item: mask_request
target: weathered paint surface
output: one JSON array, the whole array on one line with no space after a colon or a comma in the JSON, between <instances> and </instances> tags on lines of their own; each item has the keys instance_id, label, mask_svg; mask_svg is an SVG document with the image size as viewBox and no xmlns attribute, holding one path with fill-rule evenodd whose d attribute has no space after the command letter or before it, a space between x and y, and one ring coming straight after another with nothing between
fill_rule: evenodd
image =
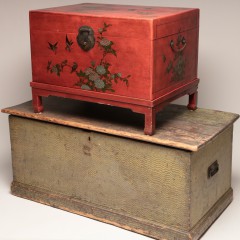
<instances>
[{"instance_id":1,"label":"weathered paint surface","mask_svg":"<svg viewBox=\"0 0 240 240\"><path fill-rule=\"evenodd\" d=\"M106 210L101 207L97 206L90 205L82 202L77 199L57 193L53 193L44 189L34 187L16 182L13 182L11 188L12 194L24 198L28 199L57 208L77 214L119 227L123 228L127 230L151 237L155 239L164 240L195 240L199 239L202 235L211 225L219 216L232 201L233 195L232 189L229 189L216 203L207 213L189 232L180 230L163 225L159 224L155 225L147 221L137 219L125 215L117 214L111 210L111 211Z\"/></svg>"},{"instance_id":2,"label":"weathered paint surface","mask_svg":"<svg viewBox=\"0 0 240 240\"><path fill-rule=\"evenodd\" d=\"M95 131L142 141L192 151L197 151L213 139L221 132L230 125L234 123L238 119L239 115L220 111L199 108L195 111L188 111L186 107L178 105L169 105L164 108L162 112L158 113L156 121L156 132L154 136L147 136L142 133L143 119L140 115L131 112L125 109L106 106L95 104L89 104L68 99L63 99L54 97L50 97L44 100L46 107L45 111L40 114L32 113L32 102L28 102L15 106L3 109L2 112L15 115L59 124L89 130Z\"/></svg>"},{"instance_id":3,"label":"weathered paint surface","mask_svg":"<svg viewBox=\"0 0 240 240\"><path fill-rule=\"evenodd\" d=\"M129 121L128 114L124 115L121 109L108 108L97 105L85 104L76 106L69 104L69 100L63 101L60 108L55 108L56 99L48 99L49 110L43 114L32 114L31 109L31 102L3 110L3 112L11 113L10 120L10 126L13 166L13 174L12 193L16 195L111 224L158 239L179 240L198 239L216 219L232 200L231 177L232 125L239 115L210 110L200 109L195 112L190 112L181 106L173 105L168 106L158 117L159 133L164 133L162 143L156 140L161 140L160 135L156 138L144 136L138 128L139 118L130 118L131 127L126 128L125 121ZM187 139L191 139L196 151L187 150L178 146L178 141L186 139L184 132L189 135ZM208 167L217 160L219 164L219 171L212 177L208 179ZM76 116L82 111L86 113L85 118L80 121ZM172 143L170 147L164 136ZM120 118L125 119L120 123L116 120ZM103 116L104 110L108 119ZM128 131L128 135L123 135Z\"/></svg>"},{"instance_id":4,"label":"weathered paint surface","mask_svg":"<svg viewBox=\"0 0 240 240\"><path fill-rule=\"evenodd\" d=\"M190 211L191 217L191 226L194 226L209 210L224 193L231 187L232 147L232 140L233 126L229 126L225 131L220 134L215 140L206 145L206 147L192 154L191 161L191 207ZM219 170L215 175L208 179L207 171L209 166L216 161L217 161L219 165Z\"/></svg>"},{"instance_id":5,"label":"weathered paint surface","mask_svg":"<svg viewBox=\"0 0 240 240\"><path fill-rule=\"evenodd\" d=\"M107 135L94 132L88 132L78 129L15 117L10 117L11 137L13 149L14 181L49 190L80 199L85 202L113 210L115 212L141 219L145 219L156 224L160 222L167 225L179 228L188 229L190 219L189 218L190 166L190 156L188 152L155 145Z\"/></svg>"}]
</instances>

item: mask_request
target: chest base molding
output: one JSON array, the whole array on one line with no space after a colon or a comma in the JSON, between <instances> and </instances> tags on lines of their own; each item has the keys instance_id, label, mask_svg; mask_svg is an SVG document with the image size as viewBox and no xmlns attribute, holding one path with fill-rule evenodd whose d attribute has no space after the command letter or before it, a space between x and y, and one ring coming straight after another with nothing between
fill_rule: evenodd
<instances>
[{"instance_id":1,"label":"chest base molding","mask_svg":"<svg viewBox=\"0 0 240 240\"><path fill-rule=\"evenodd\" d=\"M138 219L110 211L106 209L94 206L89 203L83 202L78 199L64 195L28 185L13 181L11 187L11 191L13 195L34 201L57 208L76 214L116 226L137 233L160 240L164 239L173 240L177 239L182 240L194 240L199 239L202 235L215 221L233 200L233 191L231 187L214 205L190 231L185 232L175 228L171 228L165 225L156 225L143 219Z\"/></svg>"}]
</instances>

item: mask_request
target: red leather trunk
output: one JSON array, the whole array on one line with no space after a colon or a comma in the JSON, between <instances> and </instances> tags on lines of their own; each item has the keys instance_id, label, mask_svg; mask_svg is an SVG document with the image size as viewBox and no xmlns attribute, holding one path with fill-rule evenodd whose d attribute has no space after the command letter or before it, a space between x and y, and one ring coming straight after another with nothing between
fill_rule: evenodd
<instances>
[{"instance_id":1,"label":"red leather trunk","mask_svg":"<svg viewBox=\"0 0 240 240\"><path fill-rule=\"evenodd\" d=\"M155 115L167 103L185 94L190 94L189 109L196 109L196 98L198 82L197 72L199 18L199 9L170 8L137 6L112 5L106 4L80 4L69 6L38 10L30 12L30 22L32 65L32 80L31 85L33 92L33 103L35 112L43 111L41 97L51 95L70 98L128 108L136 112L145 114L145 134L153 134L155 126Z\"/></svg>"}]
</instances>

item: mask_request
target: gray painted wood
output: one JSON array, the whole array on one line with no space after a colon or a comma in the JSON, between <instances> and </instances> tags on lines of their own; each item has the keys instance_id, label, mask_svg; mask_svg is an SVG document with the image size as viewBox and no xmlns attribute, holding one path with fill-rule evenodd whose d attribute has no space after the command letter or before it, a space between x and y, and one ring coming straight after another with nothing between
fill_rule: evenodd
<instances>
[{"instance_id":1,"label":"gray painted wood","mask_svg":"<svg viewBox=\"0 0 240 240\"><path fill-rule=\"evenodd\" d=\"M58 98L47 98L45 105L45 112L41 114L36 114L32 112L31 102L1 110L12 115L9 118L12 150L13 172L12 194L29 199L105 222L158 239L179 240L189 240L198 239L216 219L232 200L231 175L232 145L233 123L238 118L237 114L227 113L213 110L199 109L193 112L177 105L168 105L158 116L156 135L150 137L142 134L143 119L141 115L135 114L128 110ZM208 178L208 168L217 160L220 168L213 177Z\"/></svg>"}]
</instances>

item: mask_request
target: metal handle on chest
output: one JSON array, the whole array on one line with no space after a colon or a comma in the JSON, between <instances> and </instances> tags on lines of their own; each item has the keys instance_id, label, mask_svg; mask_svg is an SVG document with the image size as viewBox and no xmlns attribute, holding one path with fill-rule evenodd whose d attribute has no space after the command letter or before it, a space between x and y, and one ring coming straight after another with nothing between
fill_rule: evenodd
<instances>
[{"instance_id":1,"label":"metal handle on chest","mask_svg":"<svg viewBox=\"0 0 240 240\"><path fill-rule=\"evenodd\" d=\"M186 39L180 35L179 34L176 45L175 47L174 40L172 40L170 41L170 45L171 49L175 52L182 52L185 48L187 44ZM182 47L180 49L179 47L181 43Z\"/></svg>"},{"instance_id":2,"label":"metal handle on chest","mask_svg":"<svg viewBox=\"0 0 240 240\"><path fill-rule=\"evenodd\" d=\"M215 162L211 164L208 168L208 178L210 178L214 176L219 170L219 164L217 160Z\"/></svg>"},{"instance_id":3,"label":"metal handle on chest","mask_svg":"<svg viewBox=\"0 0 240 240\"><path fill-rule=\"evenodd\" d=\"M88 51L94 47L95 43L95 41L94 32L92 28L88 26L81 26L78 31L77 42L79 46L80 46L82 50L87 51Z\"/></svg>"}]
</instances>

